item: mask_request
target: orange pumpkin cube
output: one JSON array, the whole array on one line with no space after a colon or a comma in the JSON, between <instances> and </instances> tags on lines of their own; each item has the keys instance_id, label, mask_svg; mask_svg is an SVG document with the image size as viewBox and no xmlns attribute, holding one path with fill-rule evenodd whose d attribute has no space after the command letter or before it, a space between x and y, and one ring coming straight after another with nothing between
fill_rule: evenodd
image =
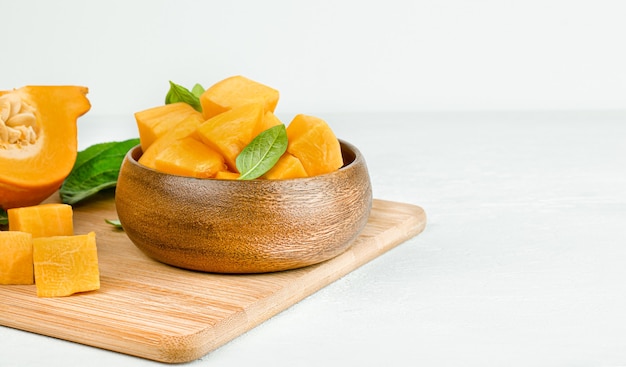
<instances>
[{"instance_id":1,"label":"orange pumpkin cube","mask_svg":"<svg viewBox=\"0 0 626 367\"><path fill-rule=\"evenodd\" d=\"M170 130L155 140L143 153L138 162L143 165L150 168L156 169L155 164L155 159L158 154L177 140L188 136L193 133L196 129L204 120L200 114L192 114L180 121Z\"/></svg>"},{"instance_id":2,"label":"orange pumpkin cube","mask_svg":"<svg viewBox=\"0 0 626 367\"><path fill-rule=\"evenodd\" d=\"M34 284L33 271L33 253L32 236L30 233L15 231L0 231L0 284Z\"/></svg>"},{"instance_id":3,"label":"orange pumpkin cube","mask_svg":"<svg viewBox=\"0 0 626 367\"><path fill-rule=\"evenodd\" d=\"M10 231L20 231L32 234L33 238L41 237L67 235L73 235L73 213L72 208L69 204L51 203L33 206L8 209L7 211Z\"/></svg>"},{"instance_id":4,"label":"orange pumpkin cube","mask_svg":"<svg viewBox=\"0 0 626 367\"><path fill-rule=\"evenodd\" d=\"M288 152L285 152L271 169L262 176L262 178L269 179L285 179L300 178L307 177L307 173L302 164L300 160Z\"/></svg>"},{"instance_id":5,"label":"orange pumpkin cube","mask_svg":"<svg viewBox=\"0 0 626 367\"><path fill-rule=\"evenodd\" d=\"M203 178L209 178L214 177L217 172L227 169L223 157L216 151L199 141L191 137L187 137L176 141L162 150L156 157L154 163L156 170L166 173L184 176Z\"/></svg>"},{"instance_id":6,"label":"orange pumpkin cube","mask_svg":"<svg viewBox=\"0 0 626 367\"><path fill-rule=\"evenodd\" d=\"M159 138L175 128L180 122L193 115L197 116L198 118L202 119L202 114L186 103L181 102L168 104L147 109L134 114L137 124L142 151L146 152L150 145Z\"/></svg>"},{"instance_id":7,"label":"orange pumpkin cube","mask_svg":"<svg viewBox=\"0 0 626 367\"><path fill-rule=\"evenodd\" d=\"M229 170L233 172L238 172L236 165L236 159L239 154L255 137L261 126L264 114L263 105L258 103L254 103L237 107L215 116L201 124L196 130L195 134L201 141L221 154L224 158Z\"/></svg>"},{"instance_id":8,"label":"orange pumpkin cube","mask_svg":"<svg viewBox=\"0 0 626 367\"><path fill-rule=\"evenodd\" d=\"M341 168L343 164L343 159L340 144L333 131L325 121L317 117L300 114L295 116L286 129L289 143L286 150L300 160L308 176L313 176L331 172Z\"/></svg>"},{"instance_id":9,"label":"orange pumpkin cube","mask_svg":"<svg viewBox=\"0 0 626 367\"><path fill-rule=\"evenodd\" d=\"M283 124L277 116L271 111L266 111L263 116L261 123L260 125L259 123L258 129L254 134L255 137L262 132L266 130L275 126Z\"/></svg>"},{"instance_id":10,"label":"orange pumpkin cube","mask_svg":"<svg viewBox=\"0 0 626 367\"><path fill-rule=\"evenodd\" d=\"M242 76L238 75L221 80L210 87L200 96L200 101L205 119L211 118L219 114L240 106L253 103L258 103L262 104L265 111L274 111L279 99L279 92L275 89Z\"/></svg>"},{"instance_id":11,"label":"orange pumpkin cube","mask_svg":"<svg viewBox=\"0 0 626 367\"><path fill-rule=\"evenodd\" d=\"M238 179L240 176L240 174L238 173L227 171L221 171L217 173L215 177L217 179L232 179L230 180Z\"/></svg>"},{"instance_id":12,"label":"orange pumpkin cube","mask_svg":"<svg viewBox=\"0 0 626 367\"><path fill-rule=\"evenodd\" d=\"M42 237L33 239L33 256L34 274L38 297L61 297L71 295L75 293L96 290L100 288L100 280L95 232L91 232L85 235Z\"/></svg>"}]
</instances>

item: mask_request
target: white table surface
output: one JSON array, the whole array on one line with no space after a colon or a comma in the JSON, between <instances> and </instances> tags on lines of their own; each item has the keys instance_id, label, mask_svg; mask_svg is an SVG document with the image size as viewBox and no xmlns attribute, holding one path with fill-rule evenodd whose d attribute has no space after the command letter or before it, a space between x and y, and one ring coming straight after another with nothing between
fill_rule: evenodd
<instances>
[{"instance_id":1,"label":"white table surface","mask_svg":"<svg viewBox=\"0 0 626 367\"><path fill-rule=\"evenodd\" d=\"M366 156L376 198L412 203L425 208L429 221L423 233L358 269L190 365L195 366L378 366L382 365L477 366L626 366L626 111L582 112L504 112L385 114L316 114L329 122L339 137L357 145ZM156 366L160 363L0 326L0 366ZM97 142L136 137L133 117L86 116L79 121L79 142L82 148Z\"/></svg>"}]
</instances>

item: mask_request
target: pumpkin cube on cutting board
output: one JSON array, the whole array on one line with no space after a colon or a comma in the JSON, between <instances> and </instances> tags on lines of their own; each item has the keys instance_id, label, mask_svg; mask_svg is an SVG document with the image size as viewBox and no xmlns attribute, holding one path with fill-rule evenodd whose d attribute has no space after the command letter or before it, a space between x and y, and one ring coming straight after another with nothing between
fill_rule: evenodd
<instances>
[{"instance_id":1,"label":"pumpkin cube on cutting board","mask_svg":"<svg viewBox=\"0 0 626 367\"><path fill-rule=\"evenodd\" d=\"M75 293L96 290L100 288L100 282L95 232L91 232L84 235L44 237L33 238L33 255L34 275L38 297L61 297L71 295Z\"/></svg>"},{"instance_id":2,"label":"pumpkin cube on cutting board","mask_svg":"<svg viewBox=\"0 0 626 367\"><path fill-rule=\"evenodd\" d=\"M34 283L33 272L33 255L32 236L30 233L15 231L0 231L0 284L23 284L25 285Z\"/></svg>"},{"instance_id":3,"label":"pumpkin cube on cutting board","mask_svg":"<svg viewBox=\"0 0 626 367\"><path fill-rule=\"evenodd\" d=\"M10 231L20 231L32 234L33 238L50 236L73 235L73 211L71 206L67 204L53 203L17 208L12 208L7 211Z\"/></svg>"}]
</instances>

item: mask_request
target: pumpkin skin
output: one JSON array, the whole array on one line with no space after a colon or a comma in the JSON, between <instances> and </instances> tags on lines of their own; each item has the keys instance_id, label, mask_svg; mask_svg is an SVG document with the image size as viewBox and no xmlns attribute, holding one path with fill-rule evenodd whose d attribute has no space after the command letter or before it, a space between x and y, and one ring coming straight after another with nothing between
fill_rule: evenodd
<instances>
[{"instance_id":1,"label":"pumpkin skin","mask_svg":"<svg viewBox=\"0 0 626 367\"><path fill-rule=\"evenodd\" d=\"M11 208L36 205L52 195L61 185L72 169L77 156L77 119L91 109L91 104L87 98L88 88L79 86L27 86L14 90L0 91L0 97L13 93L21 98L22 103L29 106L36 119L37 137L33 144L0 148L0 207L6 210Z\"/></svg>"}]
</instances>

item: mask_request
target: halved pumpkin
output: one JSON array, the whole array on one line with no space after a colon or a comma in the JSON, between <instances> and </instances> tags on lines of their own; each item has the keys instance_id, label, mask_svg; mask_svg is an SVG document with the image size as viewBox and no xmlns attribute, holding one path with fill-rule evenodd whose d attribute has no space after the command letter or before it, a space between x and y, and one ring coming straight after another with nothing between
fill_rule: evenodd
<instances>
[{"instance_id":1,"label":"halved pumpkin","mask_svg":"<svg viewBox=\"0 0 626 367\"><path fill-rule=\"evenodd\" d=\"M72 170L77 154L77 119L88 111L91 106L86 96L89 88L78 86L26 86L19 89L4 91L0 91L0 207L4 209L35 205L40 203L55 192Z\"/></svg>"}]
</instances>

